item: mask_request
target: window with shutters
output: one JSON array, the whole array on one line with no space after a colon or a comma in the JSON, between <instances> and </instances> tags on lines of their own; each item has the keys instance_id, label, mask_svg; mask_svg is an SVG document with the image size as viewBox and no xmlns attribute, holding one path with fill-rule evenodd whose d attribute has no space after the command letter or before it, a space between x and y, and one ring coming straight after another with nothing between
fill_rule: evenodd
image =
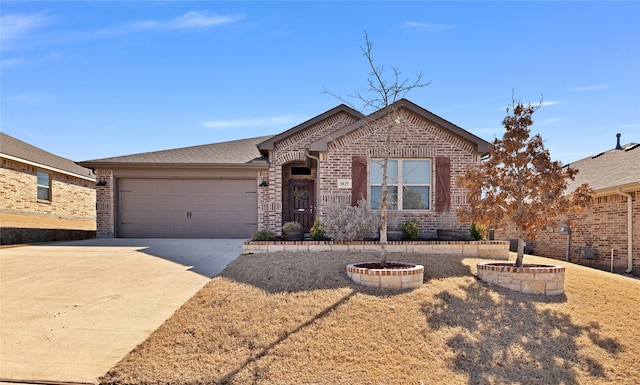
<instances>
[{"instance_id":1,"label":"window with shutters","mask_svg":"<svg viewBox=\"0 0 640 385\"><path fill-rule=\"evenodd\" d=\"M426 159L389 159L387 167L387 187L388 195L387 202L389 210L430 210L431 179L431 161ZM373 159L370 163L370 200L372 208L379 210L382 196L383 164L383 159Z\"/></svg>"}]
</instances>

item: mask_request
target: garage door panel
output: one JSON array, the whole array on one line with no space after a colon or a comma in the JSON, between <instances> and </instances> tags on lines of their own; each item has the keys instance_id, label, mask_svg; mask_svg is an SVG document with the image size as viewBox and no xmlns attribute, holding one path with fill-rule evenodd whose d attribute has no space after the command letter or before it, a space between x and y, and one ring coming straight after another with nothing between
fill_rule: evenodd
<instances>
[{"instance_id":1,"label":"garage door panel","mask_svg":"<svg viewBox=\"0 0 640 385\"><path fill-rule=\"evenodd\" d=\"M245 211L241 212L242 220L245 224L250 223L255 219L253 214Z\"/></svg>"},{"instance_id":2,"label":"garage door panel","mask_svg":"<svg viewBox=\"0 0 640 385\"><path fill-rule=\"evenodd\" d=\"M164 179L119 179L119 199L118 208L119 222L118 235L122 237L173 237L218 238L249 238L257 229L257 189L255 180L186 180Z\"/></svg>"},{"instance_id":3,"label":"garage door panel","mask_svg":"<svg viewBox=\"0 0 640 385\"><path fill-rule=\"evenodd\" d=\"M227 197L226 198L226 204L236 206L242 206L244 202L243 201L243 197L239 196L229 196Z\"/></svg>"}]
</instances>

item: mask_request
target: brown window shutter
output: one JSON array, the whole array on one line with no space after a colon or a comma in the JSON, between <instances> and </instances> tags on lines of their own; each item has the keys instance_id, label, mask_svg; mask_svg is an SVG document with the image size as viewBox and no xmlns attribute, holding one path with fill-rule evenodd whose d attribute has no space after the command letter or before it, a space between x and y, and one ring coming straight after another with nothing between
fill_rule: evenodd
<instances>
[{"instance_id":1,"label":"brown window shutter","mask_svg":"<svg viewBox=\"0 0 640 385\"><path fill-rule=\"evenodd\" d=\"M435 207L437 212L442 212L447 210L450 208L451 194L451 178L450 171L451 165L449 157L436 157L436 198Z\"/></svg>"},{"instance_id":2,"label":"brown window shutter","mask_svg":"<svg viewBox=\"0 0 640 385\"><path fill-rule=\"evenodd\" d=\"M367 185L367 172L368 166L366 157L358 157L354 156L352 159L352 191L351 206L357 206L359 200L363 199L367 199L368 186Z\"/></svg>"}]
</instances>

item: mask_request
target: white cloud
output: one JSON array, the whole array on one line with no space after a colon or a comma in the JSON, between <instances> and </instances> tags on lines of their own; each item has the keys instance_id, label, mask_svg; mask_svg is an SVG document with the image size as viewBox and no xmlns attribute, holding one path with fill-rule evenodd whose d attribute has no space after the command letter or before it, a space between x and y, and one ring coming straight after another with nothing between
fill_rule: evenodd
<instances>
[{"instance_id":1,"label":"white cloud","mask_svg":"<svg viewBox=\"0 0 640 385\"><path fill-rule=\"evenodd\" d=\"M192 11L175 18L166 21L150 20L135 21L130 23L111 26L105 28L92 30L76 31L63 35L52 36L48 43L61 43L91 40L91 39L116 37L142 31L162 31L196 29L203 29L233 23L243 19L245 15L209 15L205 13ZM27 16L19 15L8 15L2 17L2 41L24 36L31 30L48 24L50 18L41 14Z\"/></svg>"},{"instance_id":2,"label":"white cloud","mask_svg":"<svg viewBox=\"0 0 640 385\"><path fill-rule=\"evenodd\" d=\"M48 24L50 18L40 13L31 15L14 14L10 14L0 17L0 25L2 30L1 37L2 40L11 40L25 36L32 30L42 27Z\"/></svg>"},{"instance_id":3,"label":"white cloud","mask_svg":"<svg viewBox=\"0 0 640 385\"><path fill-rule=\"evenodd\" d=\"M640 129L640 123L632 123L630 124L621 124L614 126L614 128L621 129Z\"/></svg>"},{"instance_id":4,"label":"white cloud","mask_svg":"<svg viewBox=\"0 0 640 385\"><path fill-rule=\"evenodd\" d=\"M62 57L62 54L54 53L40 59L17 57L6 59L0 60L0 68L4 68L4 69L13 67L24 64L29 63L29 64L34 63L38 64L46 62L50 60L54 60L58 59Z\"/></svg>"},{"instance_id":5,"label":"white cloud","mask_svg":"<svg viewBox=\"0 0 640 385\"><path fill-rule=\"evenodd\" d=\"M428 31L440 31L454 29L459 26L452 24L435 24L415 22L408 21L403 24L403 26L409 28L413 28Z\"/></svg>"},{"instance_id":6,"label":"white cloud","mask_svg":"<svg viewBox=\"0 0 640 385\"><path fill-rule=\"evenodd\" d=\"M114 28L114 30L119 30L123 31L132 30L167 30L190 29L196 29L228 24L236 22L244 18L244 16L214 15L210 16L204 13L192 11L185 14L172 20L166 21L159 21L151 20L135 22L124 26Z\"/></svg>"},{"instance_id":7,"label":"white cloud","mask_svg":"<svg viewBox=\"0 0 640 385\"><path fill-rule=\"evenodd\" d=\"M55 98L51 95L45 92L39 91L25 91L8 98L12 101L21 103L34 104L46 104L54 102Z\"/></svg>"},{"instance_id":8,"label":"white cloud","mask_svg":"<svg viewBox=\"0 0 640 385\"><path fill-rule=\"evenodd\" d=\"M471 132L480 134L489 133L493 133L498 132L504 130L504 128L502 127L493 127L491 128L484 128L470 129Z\"/></svg>"},{"instance_id":9,"label":"white cloud","mask_svg":"<svg viewBox=\"0 0 640 385\"><path fill-rule=\"evenodd\" d=\"M10 59L6 59L0 60L0 68L7 68L11 67L16 66L25 62L26 62L26 59L22 58L12 58Z\"/></svg>"},{"instance_id":10,"label":"white cloud","mask_svg":"<svg viewBox=\"0 0 640 385\"><path fill-rule=\"evenodd\" d=\"M216 129L224 129L246 127L265 127L289 125L294 125L299 123L305 119L303 117L292 115L284 115L286 116L267 117L253 118L230 120L213 120L204 122L203 125L209 128Z\"/></svg>"},{"instance_id":11,"label":"white cloud","mask_svg":"<svg viewBox=\"0 0 640 385\"><path fill-rule=\"evenodd\" d=\"M570 89L571 91L576 92L584 92L600 90L614 88L610 85L592 85L590 86L574 87Z\"/></svg>"},{"instance_id":12,"label":"white cloud","mask_svg":"<svg viewBox=\"0 0 640 385\"><path fill-rule=\"evenodd\" d=\"M188 12L183 15L168 21L149 20L137 21L125 24L113 26L93 31L85 31L80 34L75 36L72 40L85 40L95 38L106 38L124 35L141 31L167 31L174 30L203 29L216 26L234 23L244 18L243 15L234 16L224 15L213 15L211 16L201 12Z\"/></svg>"},{"instance_id":13,"label":"white cloud","mask_svg":"<svg viewBox=\"0 0 640 385\"><path fill-rule=\"evenodd\" d=\"M536 126L551 125L562 122L566 121L568 119L562 118L548 118L546 119L545 119L538 121L534 119L534 125Z\"/></svg>"},{"instance_id":14,"label":"white cloud","mask_svg":"<svg viewBox=\"0 0 640 385\"><path fill-rule=\"evenodd\" d=\"M198 12L189 12L184 15L166 24L166 28L173 29L196 28L207 27L232 23L244 18L241 16L208 16Z\"/></svg>"}]
</instances>

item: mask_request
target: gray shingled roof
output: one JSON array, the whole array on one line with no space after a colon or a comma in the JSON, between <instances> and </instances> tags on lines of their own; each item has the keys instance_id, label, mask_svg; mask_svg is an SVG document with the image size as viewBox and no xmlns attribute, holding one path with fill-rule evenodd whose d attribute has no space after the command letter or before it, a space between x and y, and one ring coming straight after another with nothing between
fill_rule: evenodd
<instances>
[{"instance_id":1,"label":"gray shingled roof","mask_svg":"<svg viewBox=\"0 0 640 385\"><path fill-rule=\"evenodd\" d=\"M602 192L620 187L629 186L640 185L640 144L630 143L623 146L621 150L612 149L599 154L570 163L566 166L579 170L574 181L568 186L568 191L572 191L581 184L588 183L597 192Z\"/></svg>"},{"instance_id":2,"label":"gray shingled roof","mask_svg":"<svg viewBox=\"0 0 640 385\"><path fill-rule=\"evenodd\" d=\"M48 152L22 141L4 133L0 132L0 153L46 167L55 169L86 178L96 179L89 169L80 166L73 161Z\"/></svg>"},{"instance_id":3,"label":"gray shingled roof","mask_svg":"<svg viewBox=\"0 0 640 385\"><path fill-rule=\"evenodd\" d=\"M266 160L262 157L256 145L272 137L270 136L259 137L225 142L152 152L106 158L79 162L82 166L89 167L132 166L142 165L147 166L186 165L235 165L266 164Z\"/></svg>"}]
</instances>

